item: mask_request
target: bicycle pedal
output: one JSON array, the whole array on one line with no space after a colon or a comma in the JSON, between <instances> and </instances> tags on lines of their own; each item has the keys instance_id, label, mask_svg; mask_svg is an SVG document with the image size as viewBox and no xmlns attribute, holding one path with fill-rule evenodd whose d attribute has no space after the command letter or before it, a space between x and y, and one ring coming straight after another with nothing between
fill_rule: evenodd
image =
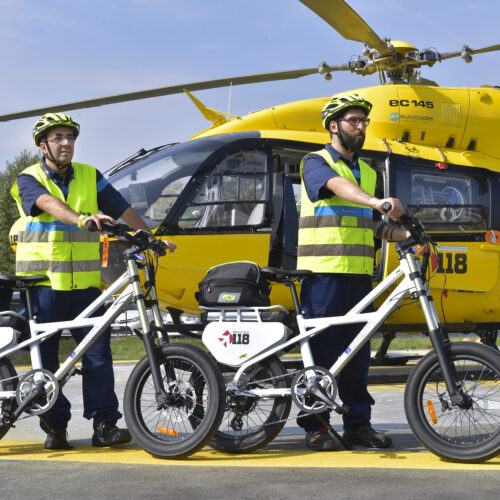
<instances>
[{"instance_id":1,"label":"bicycle pedal","mask_svg":"<svg viewBox=\"0 0 500 500\"><path fill-rule=\"evenodd\" d=\"M338 414L344 414L349 412L350 411L350 407L346 405L341 405L343 406L337 405L334 407L334 411Z\"/></svg>"},{"instance_id":2,"label":"bicycle pedal","mask_svg":"<svg viewBox=\"0 0 500 500\"><path fill-rule=\"evenodd\" d=\"M75 368L73 375L82 375L80 376L87 375L89 372L89 370L85 368L82 367L81 369Z\"/></svg>"}]
</instances>

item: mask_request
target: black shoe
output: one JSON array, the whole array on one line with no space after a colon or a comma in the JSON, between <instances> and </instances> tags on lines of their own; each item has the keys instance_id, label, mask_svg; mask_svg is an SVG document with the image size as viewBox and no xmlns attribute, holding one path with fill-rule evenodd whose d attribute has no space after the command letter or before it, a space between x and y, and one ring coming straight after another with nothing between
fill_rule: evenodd
<instances>
[{"instance_id":1,"label":"black shoe","mask_svg":"<svg viewBox=\"0 0 500 500\"><path fill-rule=\"evenodd\" d=\"M345 430L343 434L344 439L351 445L357 445L370 448L386 448L392 446L392 441L390 437L376 431L370 426L361 426L358 430Z\"/></svg>"},{"instance_id":2,"label":"black shoe","mask_svg":"<svg viewBox=\"0 0 500 500\"><path fill-rule=\"evenodd\" d=\"M66 430L61 430L63 431L58 431L54 434L48 433L45 441L44 448L50 450L70 450L74 447L68 443Z\"/></svg>"},{"instance_id":3,"label":"black shoe","mask_svg":"<svg viewBox=\"0 0 500 500\"><path fill-rule=\"evenodd\" d=\"M321 428L315 431L310 431L306 433L306 446L314 451L331 451L336 449L336 445L334 439L330 435L326 429Z\"/></svg>"},{"instance_id":4,"label":"black shoe","mask_svg":"<svg viewBox=\"0 0 500 500\"><path fill-rule=\"evenodd\" d=\"M92 437L92 446L97 447L107 447L120 444L124 444L130 442L132 438L128 430L126 429L119 429L113 422L98 421L94 420L94 433Z\"/></svg>"}]
</instances>

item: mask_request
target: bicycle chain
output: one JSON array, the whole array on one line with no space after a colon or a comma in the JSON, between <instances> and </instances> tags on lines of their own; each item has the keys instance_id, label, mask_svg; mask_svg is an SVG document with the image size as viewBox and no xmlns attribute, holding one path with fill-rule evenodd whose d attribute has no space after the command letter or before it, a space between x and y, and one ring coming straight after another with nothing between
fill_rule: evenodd
<instances>
[{"instance_id":1,"label":"bicycle chain","mask_svg":"<svg viewBox=\"0 0 500 500\"><path fill-rule=\"evenodd\" d=\"M15 376L9 378L3 379L0 380L0 384L3 384L1 383L6 382L17 378L21 378L20 377L17 373Z\"/></svg>"}]
</instances>

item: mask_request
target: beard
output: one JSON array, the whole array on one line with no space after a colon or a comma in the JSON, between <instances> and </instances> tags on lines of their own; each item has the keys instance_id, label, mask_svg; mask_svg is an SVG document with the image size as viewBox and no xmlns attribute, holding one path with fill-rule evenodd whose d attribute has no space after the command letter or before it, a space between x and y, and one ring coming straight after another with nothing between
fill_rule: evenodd
<instances>
[{"instance_id":1,"label":"beard","mask_svg":"<svg viewBox=\"0 0 500 500\"><path fill-rule=\"evenodd\" d=\"M351 152L356 152L362 149L365 141L365 133L358 130L352 133L350 133L345 130L339 130L338 134L339 138L343 142L343 146L348 150L353 151Z\"/></svg>"}]
</instances>

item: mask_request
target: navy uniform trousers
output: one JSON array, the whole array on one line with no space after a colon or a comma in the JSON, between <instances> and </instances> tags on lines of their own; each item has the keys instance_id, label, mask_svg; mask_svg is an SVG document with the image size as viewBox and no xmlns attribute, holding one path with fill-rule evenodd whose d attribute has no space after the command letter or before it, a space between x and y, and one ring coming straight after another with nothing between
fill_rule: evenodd
<instances>
[{"instance_id":1,"label":"navy uniform trousers","mask_svg":"<svg viewBox=\"0 0 500 500\"><path fill-rule=\"evenodd\" d=\"M122 416L118 409L118 400L114 390L114 377L110 341L110 332L109 327L82 358L83 375L82 380L84 418L89 419L96 418L103 421L114 423ZM46 286L35 286L31 288L34 312L38 317L38 322L66 321L71 320L100 295L99 289L95 288L67 291L56 291ZM49 424L56 430L65 430L71 417L70 403L61 391L55 405L43 415ZM59 367L58 352L60 334L56 334L40 344L43 367L54 373ZM78 344L88 332L89 328L72 330L72 336ZM103 308L95 314L103 315ZM41 428L46 430L42 423Z\"/></svg>"},{"instance_id":2,"label":"navy uniform trousers","mask_svg":"<svg viewBox=\"0 0 500 500\"><path fill-rule=\"evenodd\" d=\"M301 307L305 318L318 318L328 316L340 316L345 314L372 290L371 277L355 277L339 274L320 274L310 275L303 279L301 287ZM371 406L375 403L367 389L368 374L370 359L370 344L368 341L342 371L337 378L339 397L351 410L343 415L344 430L356 430L361 426L370 424L371 414ZM311 338L310 343L315 365L329 369L363 327L363 323L331 327ZM300 411L297 422L306 432L315 431L323 425L315 415L301 416L305 413ZM325 412L320 415L329 422L329 412ZM373 312L373 306L369 305L363 312Z\"/></svg>"}]
</instances>

